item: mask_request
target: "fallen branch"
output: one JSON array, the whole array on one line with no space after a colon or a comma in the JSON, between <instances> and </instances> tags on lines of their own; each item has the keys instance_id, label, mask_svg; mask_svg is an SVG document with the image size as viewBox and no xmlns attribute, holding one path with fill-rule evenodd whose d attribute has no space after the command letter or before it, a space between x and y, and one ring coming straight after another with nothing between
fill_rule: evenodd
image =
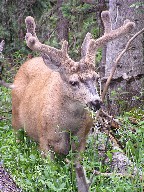
<instances>
[{"instance_id":1,"label":"fallen branch","mask_svg":"<svg viewBox=\"0 0 144 192\"><path fill-rule=\"evenodd\" d=\"M88 184L87 183L85 174L83 166L79 163L81 162L76 162L75 165L76 175L78 188L78 192L88 192Z\"/></svg>"},{"instance_id":2,"label":"fallen branch","mask_svg":"<svg viewBox=\"0 0 144 192\"><path fill-rule=\"evenodd\" d=\"M10 175L4 168L1 164L0 162L0 191L7 192L22 192L22 189L19 188L14 181Z\"/></svg>"},{"instance_id":3,"label":"fallen branch","mask_svg":"<svg viewBox=\"0 0 144 192\"><path fill-rule=\"evenodd\" d=\"M103 131L108 135L113 146L115 146L122 151L124 148L122 145L114 135L114 134L111 133L113 132L108 132L107 130ZM123 153L124 155L124 152Z\"/></svg>"}]
</instances>

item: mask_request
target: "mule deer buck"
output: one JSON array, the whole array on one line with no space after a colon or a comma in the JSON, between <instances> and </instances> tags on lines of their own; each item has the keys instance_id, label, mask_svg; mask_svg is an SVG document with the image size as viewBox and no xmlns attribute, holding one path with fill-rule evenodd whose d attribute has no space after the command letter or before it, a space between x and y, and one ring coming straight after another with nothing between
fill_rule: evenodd
<instances>
[{"instance_id":1,"label":"mule deer buck","mask_svg":"<svg viewBox=\"0 0 144 192\"><path fill-rule=\"evenodd\" d=\"M93 39L90 33L87 33L81 48L81 58L79 62L76 62L69 57L68 52L68 42L63 40L61 49L57 49L44 44L40 43L35 32L35 23L33 18L29 16L25 19L27 28L26 41L28 47L33 50L41 53L43 57L36 57L25 62L20 68L15 78L12 91L12 124L15 130L17 130L23 127L28 135L35 140L39 142L40 148L44 153L46 153L51 150L61 154L68 154L70 147L70 135L77 137L78 141L77 146L73 141L72 149L80 152L84 150L86 143L86 138L93 124L93 121L89 111L84 107L89 106L94 112L100 109L102 103L97 91L96 84L98 77L97 73L95 71L95 57L97 49L112 40L129 32L133 28L134 24L133 22L127 21L119 28L113 31L111 28L110 16L108 11L104 11L101 16L103 21L105 30L104 35L96 40Z\"/></svg>"}]
</instances>

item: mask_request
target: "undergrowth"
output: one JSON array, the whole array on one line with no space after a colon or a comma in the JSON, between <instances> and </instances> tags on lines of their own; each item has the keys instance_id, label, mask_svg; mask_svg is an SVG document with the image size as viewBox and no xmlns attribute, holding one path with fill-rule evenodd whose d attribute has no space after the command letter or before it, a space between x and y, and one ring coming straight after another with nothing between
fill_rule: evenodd
<instances>
[{"instance_id":1,"label":"undergrowth","mask_svg":"<svg viewBox=\"0 0 144 192\"><path fill-rule=\"evenodd\" d=\"M49 157L43 159L38 149L38 145L23 134L23 142L18 142L11 125L11 96L10 91L5 88L0 87L0 115L1 119L0 124L0 160L3 165L13 178L18 185L25 192L77 192L76 184L76 180L73 162L74 162L74 155L70 152L67 157L71 162L66 164L65 157L60 157L57 155L55 155L55 160L51 161ZM135 162L135 165L140 172L143 173L144 163L144 130L143 111L140 109L134 109L133 111L125 113L124 115L119 118L122 123L121 128L115 131L115 135L121 143L125 152L131 161ZM135 177L118 176L113 170L113 174L109 177L101 175L97 175L93 177L93 181L90 188L90 192L137 192L143 192L143 182L140 178L139 172ZM110 165L107 163L103 163L103 158L99 156L98 145L99 147L99 137L106 139L106 134L100 133L96 138L92 135L90 135L87 141L87 148L83 156L83 164L85 168L87 176L89 181L92 176L94 170L104 173L108 172L112 172ZM113 152L110 146L108 146L107 154L110 159L112 156ZM132 169L128 170L128 174L132 174ZM131 118L137 122L133 123Z\"/></svg>"}]
</instances>

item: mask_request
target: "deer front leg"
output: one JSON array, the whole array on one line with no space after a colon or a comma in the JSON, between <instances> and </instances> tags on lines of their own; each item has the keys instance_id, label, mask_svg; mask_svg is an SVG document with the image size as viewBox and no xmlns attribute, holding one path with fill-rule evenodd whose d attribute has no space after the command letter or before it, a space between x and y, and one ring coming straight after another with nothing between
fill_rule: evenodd
<instances>
[{"instance_id":1,"label":"deer front leg","mask_svg":"<svg viewBox=\"0 0 144 192\"><path fill-rule=\"evenodd\" d=\"M53 154L52 151L53 151L57 153L67 155L70 149L70 145L69 141L70 139L69 132L62 131L55 129L47 129L51 126L49 125L50 126L46 126L43 130L39 131L39 136L40 134L39 139L41 152L42 150L44 154L49 154L47 153Z\"/></svg>"},{"instance_id":2,"label":"deer front leg","mask_svg":"<svg viewBox=\"0 0 144 192\"><path fill-rule=\"evenodd\" d=\"M68 155L67 154L69 153L70 147L70 136L69 132L59 132L61 133L57 133L54 138L52 142L51 140L51 146L53 147L54 151L60 154Z\"/></svg>"},{"instance_id":3,"label":"deer front leg","mask_svg":"<svg viewBox=\"0 0 144 192\"><path fill-rule=\"evenodd\" d=\"M73 150L77 150L78 152L78 158L80 158L82 153L83 153L85 149L87 136L90 130L93 125L93 120L91 116L90 116L88 112L85 117L82 125L76 135L78 140L78 144L77 144L73 142L72 148Z\"/></svg>"},{"instance_id":4,"label":"deer front leg","mask_svg":"<svg viewBox=\"0 0 144 192\"><path fill-rule=\"evenodd\" d=\"M80 142L78 148L78 154L75 161L76 178L77 182L78 190L79 192L81 191L88 192L89 190L89 181L86 176L86 172L84 168L81 164L80 162L82 158L82 153L84 152L86 144L86 139L89 132L93 124L93 119L88 115L90 114L87 114L84 122L81 128L77 134L78 138Z\"/></svg>"},{"instance_id":5,"label":"deer front leg","mask_svg":"<svg viewBox=\"0 0 144 192\"><path fill-rule=\"evenodd\" d=\"M48 157L46 156L50 155L50 157L53 161L54 158L54 155L52 151L50 146L49 145L47 141L47 138L44 136L40 136L39 141L39 146L41 153L42 157Z\"/></svg>"}]
</instances>

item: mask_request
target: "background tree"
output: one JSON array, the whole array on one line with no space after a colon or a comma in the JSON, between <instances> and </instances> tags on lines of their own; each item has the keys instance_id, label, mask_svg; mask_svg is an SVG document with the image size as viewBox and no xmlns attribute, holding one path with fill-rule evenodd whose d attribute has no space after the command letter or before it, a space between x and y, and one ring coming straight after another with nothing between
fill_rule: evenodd
<instances>
[{"instance_id":1,"label":"background tree","mask_svg":"<svg viewBox=\"0 0 144 192\"><path fill-rule=\"evenodd\" d=\"M108 98L110 110L113 114L121 112L125 110L129 110L134 107L142 105L143 101L143 91L144 69L143 51L144 49L143 38L143 34L140 34L135 40L132 44L130 48L127 52L122 58L118 66L109 90L109 100ZM113 0L109 0L109 9L111 14L112 26L114 28L118 28L122 24L125 19L129 19L135 22L136 26L132 33L116 40L115 40L107 45L106 55L105 76L106 79L109 75L113 65L113 61L115 60L117 55L123 50L129 38L134 34L143 28L144 28L144 15L142 11L142 6L144 6L141 1L135 0L126 0L128 1L120 0L121 1Z\"/></svg>"},{"instance_id":2,"label":"background tree","mask_svg":"<svg viewBox=\"0 0 144 192\"><path fill-rule=\"evenodd\" d=\"M61 8L63 3L64 3L64 0L57 0L58 11L57 12L58 17L57 26L57 32L58 40L60 41L65 40L69 41L68 40L69 24L68 19L66 19L63 15Z\"/></svg>"}]
</instances>

